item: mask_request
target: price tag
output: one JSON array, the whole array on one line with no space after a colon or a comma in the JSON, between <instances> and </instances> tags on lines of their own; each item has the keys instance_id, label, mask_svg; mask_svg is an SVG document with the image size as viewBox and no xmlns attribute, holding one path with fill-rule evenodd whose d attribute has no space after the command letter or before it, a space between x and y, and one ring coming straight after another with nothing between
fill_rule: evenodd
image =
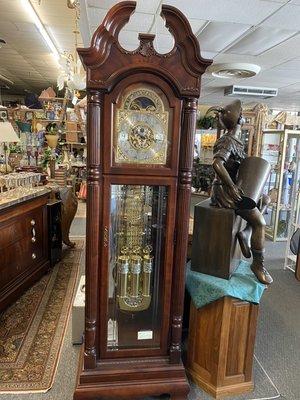
<instances>
[{"instance_id":1,"label":"price tag","mask_svg":"<svg viewBox=\"0 0 300 400\"><path fill-rule=\"evenodd\" d=\"M139 331L138 334L138 340L146 340L153 339L153 331L151 330L142 330L144 331Z\"/></svg>"}]
</instances>

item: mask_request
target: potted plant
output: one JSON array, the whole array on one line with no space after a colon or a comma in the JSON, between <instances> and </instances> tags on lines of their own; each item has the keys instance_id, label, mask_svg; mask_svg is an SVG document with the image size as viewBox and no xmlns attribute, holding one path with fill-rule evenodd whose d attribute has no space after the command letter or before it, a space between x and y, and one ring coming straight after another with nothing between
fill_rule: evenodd
<instances>
[{"instance_id":1,"label":"potted plant","mask_svg":"<svg viewBox=\"0 0 300 400\"><path fill-rule=\"evenodd\" d=\"M56 123L49 123L46 127L46 132L45 137L47 141L48 145L51 149L55 149L57 146L59 137L58 132L58 127Z\"/></svg>"},{"instance_id":2,"label":"potted plant","mask_svg":"<svg viewBox=\"0 0 300 400\"><path fill-rule=\"evenodd\" d=\"M211 116L205 116L197 120L197 128L200 129L212 129L217 127L217 121L215 117Z\"/></svg>"},{"instance_id":3,"label":"potted plant","mask_svg":"<svg viewBox=\"0 0 300 400\"><path fill-rule=\"evenodd\" d=\"M9 165L11 166L13 170L21 165L20 164L20 163L23 157L23 151L21 146L17 143L13 143L9 145L9 158L8 156Z\"/></svg>"}]
</instances>

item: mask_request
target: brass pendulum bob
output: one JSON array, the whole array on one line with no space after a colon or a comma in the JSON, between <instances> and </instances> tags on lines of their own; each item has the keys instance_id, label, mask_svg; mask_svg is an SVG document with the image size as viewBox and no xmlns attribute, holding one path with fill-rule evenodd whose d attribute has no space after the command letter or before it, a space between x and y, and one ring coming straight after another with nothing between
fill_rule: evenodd
<instances>
[{"instance_id":1,"label":"brass pendulum bob","mask_svg":"<svg viewBox=\"0 0 300 400\"><path fill-rule=\"evenodd\" d=\"M139 251L139 249L135 249L134 253L135 254L131 256L130 270L131 274L131 296L135 298L139 297L139 285L141 269L142 260L141 256L137 255Z\"/></svg>"},{"instance_id":2,"label":"brass pendulum bob","mask_svg":"<svg viewBox=\"0 0 300 400\"><path fill-rule=\"evenodd\" d=\"M122 255L118 257L117 265L118 277L118 297L123 298L127 296L128 277L129 267L129 259L128 255L126 255L127 251L126 247L121 251Z\"/></svg>"},{"instance_id":3,"label":"brass pendulum bob","mask_svg":"<svg viewBox=\"0 0 300 400\"><path fill-rule=\"evenodd\" d=\"M144 297L149 297L150 295L151 274L152 273L153 265L153 256L150 255L151 251L151 249L148 245L143 251L144 255L143 256L143 288L142 293Z\"/></svg>"}]
</instances>

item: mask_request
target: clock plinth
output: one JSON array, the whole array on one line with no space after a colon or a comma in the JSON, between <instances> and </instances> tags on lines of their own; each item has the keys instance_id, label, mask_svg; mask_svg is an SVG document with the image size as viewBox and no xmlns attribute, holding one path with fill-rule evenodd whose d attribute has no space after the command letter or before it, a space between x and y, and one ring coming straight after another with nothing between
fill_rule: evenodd
<instances>
[{"instance_id":1,"label":"clock plinth","mask_svg":"<svg viewBox=\"0 0 300 400\"><path fill-rule=\"evenodd\" d=\"M88 137L87 188L86 287L85 337L74 400L136 399L165 393L177 400L186 399L189 387L181 360L181 339L185 269L188 234L189 209L194 135L201 76L212 61L201 59L199 44L183 14L172 6L162 6L162 15L175 41L174 47L168 54L159 54L153 46L154 35L139 34L140 46L133 52L122 48L118 41L118 33L128 21L135 8L135 2L128 1L115 4L94 34L90 49L77 49L87 73L88 110L87 125Z\"/></svg>"},{"instance_id":2,"label":"clock plinth","mask_svg":"<svg viewBox=\"0 0 300 400\"><path fill-rule=\"evenodd\" d=\"M171 399L180 400L186 400L188 394L190 390L189 385L187 381L184 367L181 362L177 364L170 364L168 359L164 358L151 359L142 363L140 359L124 360L117 364L108 362L98 366L94 369L88 370L83 370L83 352L80 359L78 380L76 390L74 394L74 400L91 400L126 399L131 400L151 396L159 396L165 394L170 395ZM118 374L115 373L117 368Z\"/></svg>"}]
</instances>

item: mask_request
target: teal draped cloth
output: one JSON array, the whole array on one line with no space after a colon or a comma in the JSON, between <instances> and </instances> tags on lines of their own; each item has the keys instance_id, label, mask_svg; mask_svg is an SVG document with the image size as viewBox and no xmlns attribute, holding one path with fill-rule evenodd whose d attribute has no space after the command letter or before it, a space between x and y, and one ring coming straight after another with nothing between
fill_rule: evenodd
<instances>
[{"instance_id":1,"label":"teal draped cloth","mask_svg":"<svg viewBox=\"0 0 300 400\"><path fill-rule=\"evenodd\" d=\"M219 278L209 275L191 271L189 262L187 266L186 279L186 287L197 309L200 308L225 296L229 296L250 302L258 304L266 287L267 286L259 282L251 270L249 262L241 260L238 267L229 280Z\"/></svg>"}]
</instances>

